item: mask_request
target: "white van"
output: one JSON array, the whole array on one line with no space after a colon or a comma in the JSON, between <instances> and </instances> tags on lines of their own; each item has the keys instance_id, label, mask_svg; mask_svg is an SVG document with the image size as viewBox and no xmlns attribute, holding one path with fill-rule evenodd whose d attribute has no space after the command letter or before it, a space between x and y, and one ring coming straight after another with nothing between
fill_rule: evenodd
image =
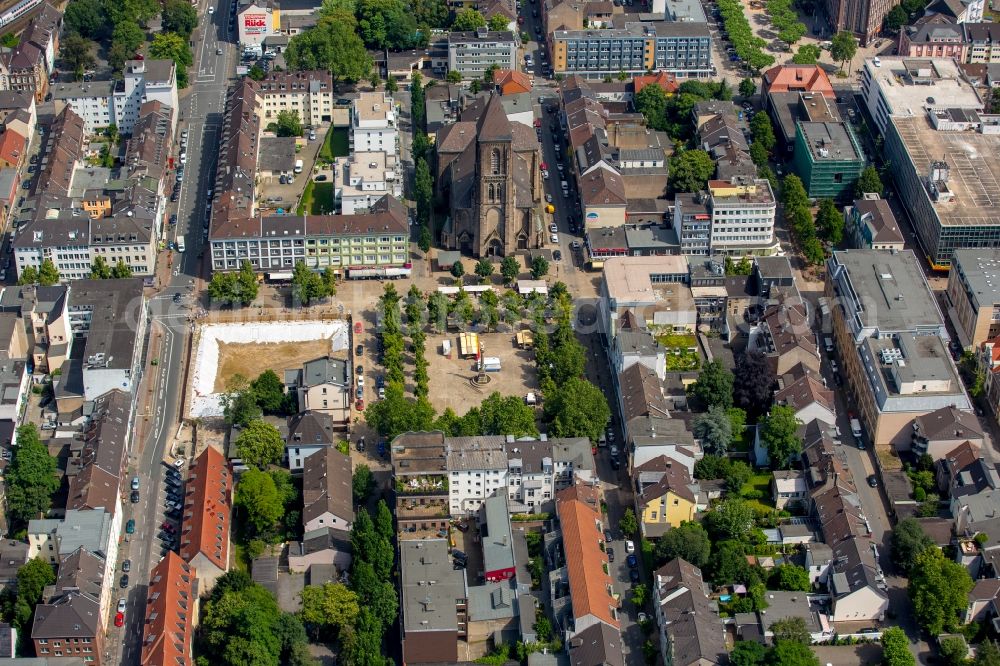
<instances>
[{"instance_id":1,"label":"white van","mask_svg":"<svg viewBox=\"0 0 1000 666\"><path fill-rule=\"evenodd\" d=\"M294 174L298 174L302 173L304 164L302 159L296 159L294 166Z\"/></svg>"},{"instance_id":2,"label":"white van","mask_svg":"<svg viewBox=\"0 0 1000 666\"><path fill-rule=\"evenodd\" d=\"M834 348L832 338L827 335L824 339L824 346L827 353L832 353Z\"/></svg>"},{"instance_id":3,"label":"white van","mask_svg":"<svg viewBox=\"0 0 1000 666\"><path fill-rule=\"evenodd\" d=\"M850 421L851 430L852 434L855 438L861 438L862 434L862 430L860 422L858 418L852 418Z\"/></svg>"}]
</instances>

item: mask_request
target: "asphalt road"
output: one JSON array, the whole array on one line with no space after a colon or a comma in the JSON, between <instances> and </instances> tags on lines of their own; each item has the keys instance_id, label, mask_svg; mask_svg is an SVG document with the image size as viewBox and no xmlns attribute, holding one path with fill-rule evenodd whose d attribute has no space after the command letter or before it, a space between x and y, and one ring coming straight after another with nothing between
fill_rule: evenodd
<instances>
[{"instance_id":1,"label":"asphalt road","mask_svg":"<svg viewBox=\"0 0 1000 666\"><path fill-rule=\"evenodd\" d=\"M195 33L194 64L189 70L189 88L182 92L177 138L185 128L189 134L184 177L178 202L168 208L167 215L176 212L178 219L176 226L167 229L167 240L173 242L182 234L187 248L184 253L174 253L169 283L149 303L151 337L158 346L158 362L150 386L154 392L149 405L152 422L147 438L136 446L133 472L142 478L139 504L127 504L127 517L136 521L136 531L123 546L121 558L131 560L131 585L127 592L126 622L122 629L113 629L108 644L118 653L115 662L130 666L139 664L147 587L150 571L162 558L163 551L157 535L165 518L164 461L174 458L169 446L178 428L190 314L199 306L193 295L203 262L201 256L206 237L207 191L212 185L226 89L237 56L228 31L230 6L215 0L202 0L199 10L203 27ZM180 302L174 303L174 294L181 294ZM216 6L213 14L208 13L208 6ZM173 153L179 155L179 145Z\"/></svg>"}]
</instances>

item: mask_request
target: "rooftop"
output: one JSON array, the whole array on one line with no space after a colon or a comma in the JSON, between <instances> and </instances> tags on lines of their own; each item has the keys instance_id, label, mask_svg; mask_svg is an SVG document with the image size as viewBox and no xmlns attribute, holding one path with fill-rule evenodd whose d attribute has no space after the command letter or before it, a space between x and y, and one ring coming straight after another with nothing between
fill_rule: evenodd
<instances>
[{"instance_id":1,"label":"rooftop","mask_svg":"<svg viewBox=\"0 0 1000 666\"><path fill-rule=\"evenodd\" d=\"M991 306L1000 302L1000 249L982 248L974 249L956 249L953 255L952 266L959 276L974 307Z\"/></svg>"},{"instance_id":2,"label":"rooftop","mask_svg":"<svg viewBox=\"0 0 1000 666\"><path fill-rule=\"evenodd\" d=\"M975 90L962 76L960 70L954 60L942 58L930 59L903 57L888 57L880 56L880 66L876 67L871 59L865 61L865 78L878 85L887 105L888 115L899 117L921 117L925 115L924 109L930 106L982 110L983 104ZM935 159L940 159L938 154L934 153Z\"/></svg>"},{"instance_id":3,"label":"rooftop","mask_svg":"<svg viewBox=\"0 0 1000 666\"><path fill-rule=\"evenodd\" d=\"M400 568L402 600L403 632L407 634L425 631L457 631L456 601L465 598L465 571L454 567L449 553L448 544L444 539L427 539L423 540L408 540L400 542Z\"/></svg>"},{"instance_id":4,"label":"rooftop","mask_svg":"<svg viewBox=\"0 0 1000 666\"><path fill-rule=\"evenodd\" d=\"M618 307L633 303L654 303L666 299L662 289L689 290L681 283L663 284L653 278L657 276L688 276L688 259L680 254L675 256L615 257L605 261L603 276L608 296L618 302Z\"/></svg>"},{"instance_id":5,"label":"rooftop","mask_svg":"<svg viewBox=\"0 0 1000 666\"><path fill-rule=\"evenodd\" d=\"M848 124L843 122L799 122L798 126L808 147L813 161L864 161L865 158Z\"/></svg>"},{"instance_id":6,"label":"rooftop","mask_svg":"<svg viewBox=\"0 0 1000 666\"><path fill-rule=\"evenodd\" d=\"M848 250L834 252L828 263L830 279L841 281L841 272L852 294L840 294L845 308L860 305L861 309L857 314L863 327L887 332L913 330L921 328L936 328L942 325L942 316L926 282L924 275L913 252L909 250L891 253L877 250ZM849 305L846 299L857 300Z\"/></svg>"},{"instance_id":7,"label":"rooftop","mask_svg":"<svg viewBox=\"0 0 1000 666\"><path fill-rule=\"evenodd\" d=\"M870 381L873 385L875 399L882 411L928 411L954 404L961 409L972 409L949 353L940 337L933 335L917 335L905 332L892 337L868 337L863 340L860 351L862 361Z\"/></svg>"}]
</instances>

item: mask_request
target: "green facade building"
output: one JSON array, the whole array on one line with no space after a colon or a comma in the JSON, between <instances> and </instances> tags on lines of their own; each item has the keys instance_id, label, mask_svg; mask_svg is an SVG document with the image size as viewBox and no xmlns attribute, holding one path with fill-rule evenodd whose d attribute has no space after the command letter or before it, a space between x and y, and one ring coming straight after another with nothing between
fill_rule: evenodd
<instances>
[{"instance_id":1,"label":"green facade building","mask_svg":"<svg viewBox=\"0 0 1000 666\"><path fill-rule=\"evenodd\" d=\"M841 122L797 122L793 159L794 171L802 180L808 194L812 198L831 198L835 200L853 200L856 182L866 164L865 156L849 123Z\"/></svg>"}]
</instances>

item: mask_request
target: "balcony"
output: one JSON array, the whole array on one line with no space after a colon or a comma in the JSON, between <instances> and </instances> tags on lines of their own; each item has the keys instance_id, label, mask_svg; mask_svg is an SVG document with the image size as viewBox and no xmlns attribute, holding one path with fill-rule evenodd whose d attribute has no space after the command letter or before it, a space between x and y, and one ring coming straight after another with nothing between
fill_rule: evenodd
<instances>
[{"instance_id":1,"label":"balcony","mask_svg":"<svg viewBox=\"0 0 1000 666\"><path fill-rule=\"evenodd\" d=\"M402 478L396 478L395 483L395 488L397 495L447 495L449 490L447 477L437 475L431 476L418 476Z\"/></svg>"}]
</instances>

